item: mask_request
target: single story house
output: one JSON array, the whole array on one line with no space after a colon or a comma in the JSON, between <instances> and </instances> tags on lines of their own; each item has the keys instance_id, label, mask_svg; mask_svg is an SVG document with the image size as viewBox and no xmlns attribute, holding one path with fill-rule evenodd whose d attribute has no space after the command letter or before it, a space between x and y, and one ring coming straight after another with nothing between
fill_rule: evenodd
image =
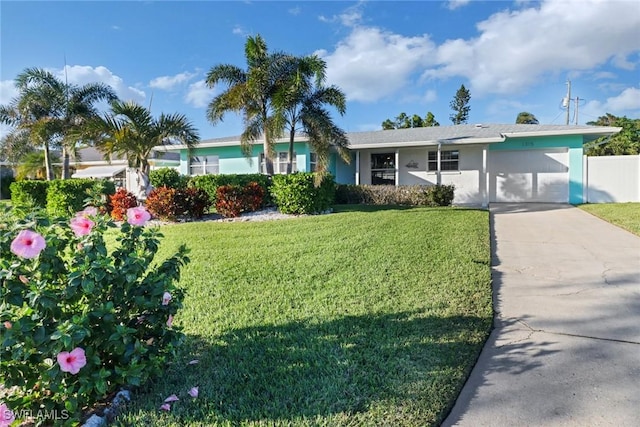
<instances>
[{"instance_id":1,"label":"single story house","mask_svg":"<svg viewBox=\"0 0 640 427\"><path fill-rule=\"evenodd\" d=\"M487 205L491 202L527 202L582 203L584 199L583 145L598 138L613 135L622 129L613 127L553 125L504 124L475 124L348 133L352 161L346 164L335 152L331 153L329 170L338 183L351 184L424 185L455 184L455 205ZM205 139L191 152L183 145L155 147L180 154L179 171L186 175L244 173L257 173L263 170L263 150L261 142L254 143L250 157L242 154L239 137ZM304 134L296 137L294 148L295 154L294 171L314 171L316 156ZM286 166L288 139L278 139L275 144L276 154L274 168L276 173L284 173Z\"/></svg>"},{"instance_id":2,"label":"single story house","mask_svg":"<svg viewBox=\"0 0 640 427\"><path fill-rule=\"evenodd\" d=\"M75 171L72 175L73 178L106 178L114 181L117 186L126 188L131 191L137 191L138 186L137 179L137 174L129 168L127 159L116 155L112 155L106 159L103 153L93 147L84 147L79 149L76 158L71 160L71 166ZM150 155L149 162L151 170L161 168L168 167L178 169L180 166L180 157L178 153L153 150Z\"/></svg>"}]
</instances>

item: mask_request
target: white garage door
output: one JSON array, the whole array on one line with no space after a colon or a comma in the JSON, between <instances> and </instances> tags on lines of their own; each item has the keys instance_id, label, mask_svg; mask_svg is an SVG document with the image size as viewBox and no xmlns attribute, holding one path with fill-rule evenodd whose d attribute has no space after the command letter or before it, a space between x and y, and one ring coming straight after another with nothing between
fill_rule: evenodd
<instances>
[{"instance_id":1,"label":"white garage door","mask_svg":"<svg viewBox=\"0 0 640 427\"><path fill-rule=\"evenodd\" d=\"M489 155L490 189L490 202L534 202L567 203L569 194L568 149L541 149L537 150L491 151Z\"/></svg>"}]
</instances>

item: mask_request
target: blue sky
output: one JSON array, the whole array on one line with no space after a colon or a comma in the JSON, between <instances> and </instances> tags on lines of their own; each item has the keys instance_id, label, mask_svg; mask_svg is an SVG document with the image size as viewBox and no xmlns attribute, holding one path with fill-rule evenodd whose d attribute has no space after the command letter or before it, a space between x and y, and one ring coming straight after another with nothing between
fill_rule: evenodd
<instances>
[{"instance_id":1,"label":"blue sky","mask_svg":"<svg viewBox=\"0 0 640 427\"><path fill-rule=\"evenodd\" d=\"M374 1L352 2L330 1L112 1L40 2L3 0L0 4L0 104L7 104L14 95L13 80L25 67L45 67L64 79L65 73L70 82L80 84L99 81L112 85L122 99L131 99L151 108L154 114L182 112L196 125L203 139L241 134L241 118L229 113L221 124L213 126L205 118L206 105L222 88L206 88L204 76L213 65L228 63L246 68L243 49L247 35L261 34L270 49L298 55L317 54L327 62L328 84L338 85L348 97L346 116L336 116L336 122L347 131L380 130L382 121L404 112L423 116L430 110L442 125L450 124L450 102L462 83L471 91L470 123L513 123L519 111L533 112L543 124L564 124L566 115L560 106L570 78L573 98L580 97L578 121L582 124L608 112L635 118L640 118L640 2L633 0L467 1Z\"/></svg>"}]
</instances>

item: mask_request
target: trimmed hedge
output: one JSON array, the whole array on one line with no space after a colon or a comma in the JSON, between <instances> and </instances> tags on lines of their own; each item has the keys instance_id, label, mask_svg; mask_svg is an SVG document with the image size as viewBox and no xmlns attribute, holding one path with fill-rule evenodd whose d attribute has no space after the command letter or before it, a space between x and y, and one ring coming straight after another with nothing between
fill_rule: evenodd
<instances>
[{"instance_id":1,"label":"trimmed hedge","mask_svg":"<svg viewBox=\"0 0 640 427\"><path fill-rule=\"evenodd\" d=\"M336 203L341 204L395 205L426 206L450 206L454 198L454 185L443 185L421 186L422 185L408 186L370 185L346 185L338 184L336 190Z\"/></svg>"},{"instance_id":2,"label":"trimmed hedge","mask_svg":"<svg viewBox=\"0 0 640 427\"><path fill-rule=\"evenodd\" d=\"M329 175L325 176L319 187L314 185L315 173L304 172L287 175L274 175L272 181L271 194L274 201L279 210L283 213L290 214L308 214L319 213L325 211L331 207L335 200L335 190L336 186L333 176Z\"/></svg>"},{"instance_id":3,"label":"trimmed hedge","mask_svg":"<svg viewBox=\"0 0 640 427\"><path fill-rule=\"evenodd\" d=\"M10 185L12 205L16 208L30 207L39 208L46 208L47 202L47 192L50 181L28 180L15 181Z\"/></svg>"},{"instance_id":4,"label":"trimmed hedge","mask_svg":"<svg viewBox=\"0 0 640 427\"><path fill-rule=\"evenodd\" d=\"M176 170L172 168L162 168L150 171L149 175L149 179L151 184L154 188L166 187L176 189L180 189L186 187L189 177L183 176Z\"/></svg>"},{"instance_id":5,"label":"trimmed hedge","mask_svg":"<svg viewBox=\"0 0 640 427\"><path fill-rule=\"evenodd\" d=\"M69 179L65 180L56 180L50 181L47 193L47 203L46 207L47 213L51 216L69 217L76 212L81 211L84 207L84 202L88 195L87 190L92 190L97 181L91 179Z\"/></svg>"},{"instance_id":6,"label":"trimmed hedge","mask_svg":"<svg viewBox=\"0 0 640 427\"><path fill-rule=\"evenodd\" d=\"M267 175L259 174L224 174L220 175L203 175L191 177L188 186L202 189L206 191L211 201L215 206L218 186L233 186L244 187L253 182L257 183L264 190L265 198L263 202L263 206L270 205L271 201L268 196L271 183L271 179Z\"/></svg>"}]
</instances>

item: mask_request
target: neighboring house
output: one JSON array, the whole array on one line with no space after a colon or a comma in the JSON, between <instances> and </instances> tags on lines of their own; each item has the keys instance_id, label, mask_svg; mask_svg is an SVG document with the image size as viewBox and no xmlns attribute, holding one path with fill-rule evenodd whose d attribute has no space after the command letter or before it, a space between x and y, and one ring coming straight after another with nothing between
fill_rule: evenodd
<instances>
[{"instance_id":1,"label":"neighboring house","mask_svg":"<svg viewBox=\"0 0 640 427\"><path fill-rule=\"evenodd\" d=\"M127 159L113 155L106 160L104 154L93 147L85 147L78 150L78 154L76 158L72 159L71 166L75 169L75 173L71 174L73 178L105 178L113 180L117 186L126 188L130 191L136 191L139 185L137 181L138 177L134 170L129 169ZM158 150L153 150L149 161L151 170L166 167L179 169L180 165L180 154L173 152L166 152Z\"/></svg>"},{"instance_id":2,"label":"neighboring house","mask_svg":"<svg viewBox=\"0 0 640 427\"><path fill-rule=\"evenodd\" d=\"M621 128L592 126L544 125L513 124L509 125L477 124L348 133L352 155L351 164L347 164L335 153L331 153L329 170L339 183L352 184L422 185L455 184L455 204L487 206L489 202L531 202L582 203L584 199L583 145L602 136L608 136L619 132ZM156 149L180 153L179 171L186 175L242 173L256 173L263 170L262 144L253 144L250 158L241 152L239 137L203 140L191 153L182 145L160 147ZM305 136L296 137L294 171L314 171L315 157ZM288 142L282 139L276 142L275 173L285 173Z\"/></svg>"}]
</instances>

